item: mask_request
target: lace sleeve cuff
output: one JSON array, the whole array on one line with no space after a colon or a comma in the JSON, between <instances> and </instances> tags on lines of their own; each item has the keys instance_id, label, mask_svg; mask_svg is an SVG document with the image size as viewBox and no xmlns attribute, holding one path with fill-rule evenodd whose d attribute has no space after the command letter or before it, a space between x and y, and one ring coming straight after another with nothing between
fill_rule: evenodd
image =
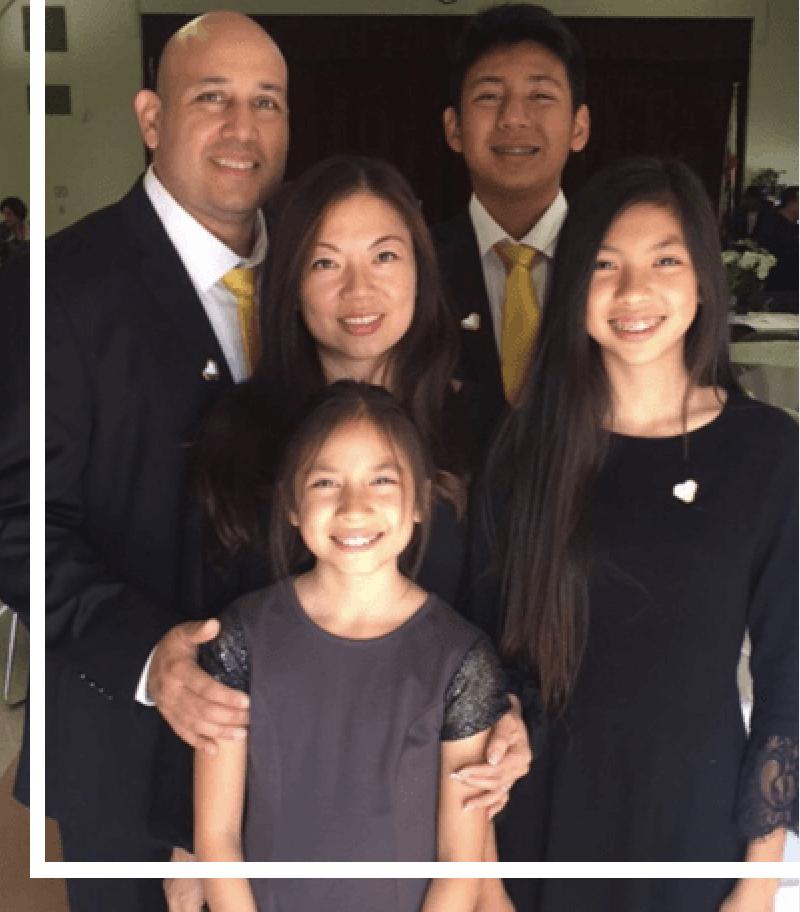
<instances>
[{"instance_id":1,"label":"lace sleeve cuff","mask_svg":"<svg viewBox=\"0 0 800 912\"><path fill-rule=\"evenodd\" d=\"M754 734L748 746L740 777L736 814L740 832L748 842L768 835L774 830L782 827L798 832L798 744L796 739L779 735L761 736Z\"/></svg>"}]
</instances>

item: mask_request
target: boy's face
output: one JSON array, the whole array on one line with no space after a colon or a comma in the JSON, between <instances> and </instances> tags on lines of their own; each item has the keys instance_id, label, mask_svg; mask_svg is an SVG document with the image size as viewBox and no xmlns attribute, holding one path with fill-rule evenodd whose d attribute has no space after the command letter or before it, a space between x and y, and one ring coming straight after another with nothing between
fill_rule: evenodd
<instances>
[{"instance_id":1,"label":"boy's face","mask_svg":"<svg viewBox=\"0 0 800 912\"><path fill-rule=\"evenodd\" d=\"M489 51L467 70L462 90L460 112L450 106L443 115L447 142L454 151L462 155L469 170L474 191L481 201L528 198L543 206L554 199L560 185L561 175L570 151L580 151L587 143L589 132L589 113L584 104L574 113L568 74L561 60L541 45L526 42Z\"/></svg>"}]
</instances>

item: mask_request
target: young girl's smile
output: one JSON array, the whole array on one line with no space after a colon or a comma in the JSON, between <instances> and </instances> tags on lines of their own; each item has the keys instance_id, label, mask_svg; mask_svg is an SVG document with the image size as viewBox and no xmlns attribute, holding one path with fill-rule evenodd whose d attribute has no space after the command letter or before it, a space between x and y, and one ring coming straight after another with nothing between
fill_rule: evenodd
<instances>
[{"instance_id":1,"label":"young girl's smile","mask_svg":"<svg viewBox=\"0 0 800 912\"><path fill-rule=\"evenodd\" d=\"M586 331L600 346L607 365L612 362L634 365L648 364L665 359L671 364L682 363L684 337L697 313L698 281L679 221L670 210L660 205L640 203L623 212L612 224L598 251L597 261L587 297Z\"/></svg>"},{"instance_id":2,"label":"young girl's smile","mask_svg":"<svg viewBox=\"0 0 800 912\"><path fill-rule=\"evenodd\" d=\"M415 492L411 468L405 455L369 421L356 421L340 427L329 436L309 466L299 474L296 484L297 510L289 518L298 528L305 544L320 564L348 573L370 573L391 562L392 567L410 542L415 523L421 519L414 503Z\"/></svg>"}]
</instances>

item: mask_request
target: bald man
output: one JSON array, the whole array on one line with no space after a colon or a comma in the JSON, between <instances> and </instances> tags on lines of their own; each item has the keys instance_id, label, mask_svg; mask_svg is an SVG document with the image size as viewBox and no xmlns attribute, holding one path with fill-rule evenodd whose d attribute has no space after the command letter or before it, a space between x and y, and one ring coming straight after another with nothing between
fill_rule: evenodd
<instances>
[{"instance_id":1,"label":"bald man","mask_svg":"<svg viewBox=\"0 0 800 912\"><path fill-rule=\"evenodd\" d=\"M86 218L48 241L46 258L47 472L47 813L59 820L65 861L167 861L174 846L191 846L191 745L213 751L218 737L243 737L247 716L246 698L203 676L193 661L197 643L216 633L195 593L198 548L185 529L191 498L185 476L185 446L206 403L249 373L238 311L239 298L223 281L231 270L261 264L268 240L261 207L282 180L288 141L287 74L284 59L268 35L248 17L232 13L209 13L172 36L162 57L156 91L140 91L133 103L143 139L153 155L152 165L123 200ZM160 880L75 880L67 884L73 912L155 912L165 907ZM25 264L3 279L3 293L22 299ZM0 472L15 473L21 498L26 484L20 467L0 464ZM15 434L26 433L20 417Z\"/></svg>"},{"instance_id":2,"label":"bald man","mask_svg":"<svg viewBox=\"0 0 800 912\"><path fill-rule=\"evenodd\" d=\"M251 255L257 227L256 212L282 180L288 142L288 125L286 96L287 74L283 56L267 34L248 17L234 13L211 13L185 26L168 41L161 58L156 91L142 90L135 98L134 105L142 137L153 154L153 168L160 182L180 205L209 232L242 257Z\"/></svg>"}]
</instances>

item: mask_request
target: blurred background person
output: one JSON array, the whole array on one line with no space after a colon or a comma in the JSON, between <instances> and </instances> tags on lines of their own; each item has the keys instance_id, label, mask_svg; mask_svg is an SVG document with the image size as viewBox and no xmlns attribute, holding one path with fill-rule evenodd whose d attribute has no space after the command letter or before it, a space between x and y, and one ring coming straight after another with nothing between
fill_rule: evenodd
<instances>
[{"instance_id":1,"label":"blurred background person","mask_svg":"<svg viewBox=\"0 0 800 912\"><path fill-rule=\"evenodd\" d=\"M4 222L0 226L0 265L28 250L28 232L26 221L28 210L23 201L17 197L7 197L0 204L0 213L4 218Z\"/></svg>"}]
</instances>

